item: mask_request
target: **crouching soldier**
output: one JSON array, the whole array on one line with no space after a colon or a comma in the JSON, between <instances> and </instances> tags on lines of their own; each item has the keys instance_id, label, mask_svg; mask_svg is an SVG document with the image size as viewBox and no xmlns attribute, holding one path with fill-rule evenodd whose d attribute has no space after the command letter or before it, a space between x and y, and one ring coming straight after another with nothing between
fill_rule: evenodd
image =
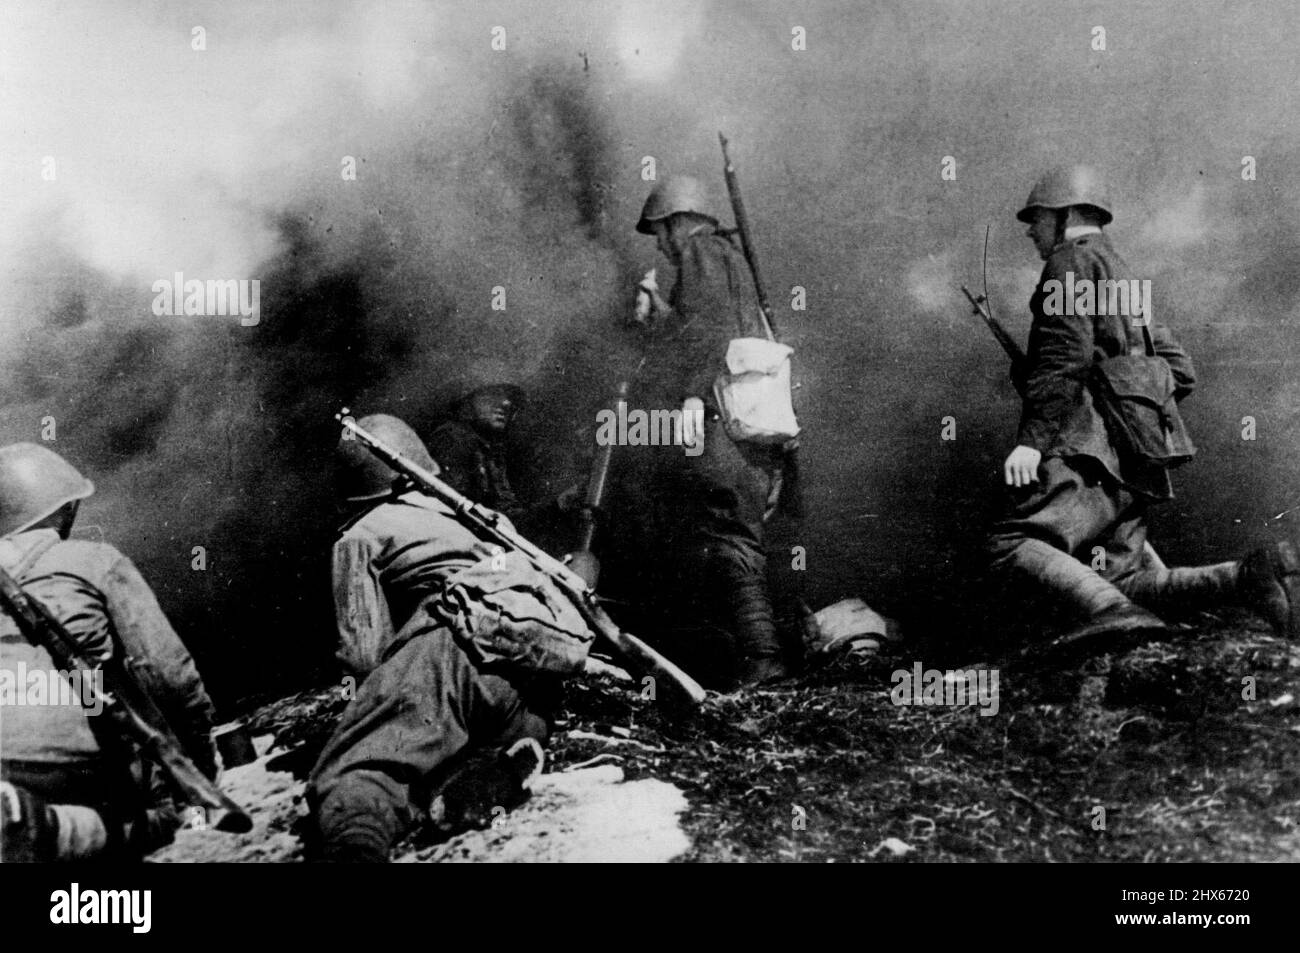
<instances>
[{"instance_id":1,"label":"crouching soldier","mask_svg":"<svg viewBox=\"0 0 1300 953\"><path fill-rule=\"evenodd\" d=\"M1096 652L1119 648L1163 633L1165 624L1152 613L1169 614L1234 603L1258 610L1279 633L1294 638L1300 633L1300 565L1290 542L1261 547L1241 560L1196 567L1164 568L1146 545L1146 515L1150 506L1173 497L1168 468L1186 460L1194 453L1175 404L1193 391L1195 380L1191 359L1165 326L1154 323L1149 296L1140 309L1113 289L1136 277L1115 250L1103 229L1114 217L1097 175L1085 167L1052 171L1039 180L1019 216L1045 265L1030 304L1033 318L1025 364L1016 370L1024 397L1017 444L1005 460L1004 479L1011 492L1004 517L994 528L988 548L993 570L1012 589L1050 592L1080 624L1057 643L1062 651Z\"/></svg>"},{"instance_id":2,"label":"crouching soldier","mask_svg":"<svg viewBox=\"0 0 1300 953\"><path fill-rule=\"evenodd\" d=\"M393 844L427 816L448 830L479 823L523 800L527 783L540 767L556 685L563 676L583 672L592 635L574 605L525 560L475 536L444 503L414 490L357 440L346 437L339 442L340 492L353 511L333 551L335 596L342 655L364 679L312 772L308 788L321 858L336 861L385 861ZM397 417L373 415L359 425L432 472L439 469L414 431Z\"/></svg>"},{"instance_id":3,"label":"crouching soldier","mask_svg":"<svg viewBox=\"0 0 1300 953\"><path fill-rule=\"evenodd\" d=\"M211 737L212 705L190 656L159 607L156 598L131 561L109 544L68 539L81 501L93 494L93 484L56 453L40 445L21 443L0 448L0 566L58 619L88 657L101 664L120 659L161 711L191 760L212 779L218 771ZM34 675L46 683L46 702L11 705L6 698L0 715L0 814L3 818L3 860L48 861L96 857L137 858L169 842L181 820L180 813L120 736L113 736L111 722L60 691L58 669L48 651L29 642L14 619L0 612L0 675L14 691L27 690Z\"/></svg>"}]
</instances>

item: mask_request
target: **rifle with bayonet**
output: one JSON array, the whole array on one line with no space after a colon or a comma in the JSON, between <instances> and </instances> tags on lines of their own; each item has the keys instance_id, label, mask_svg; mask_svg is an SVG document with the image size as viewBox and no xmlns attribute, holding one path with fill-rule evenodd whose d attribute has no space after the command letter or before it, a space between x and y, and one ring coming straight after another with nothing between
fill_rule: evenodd
<instances>
[{"instance_id":1,"label":"rifle with bayonet","mask_svg":"<svg viewBox=\"0 0 1300 953\"><path fill-rule=\"evenodd\" d=\"M41 601L28 594L13 576L0 566L0 607L11 615L29 642L47 651L58 671L65 676L87 709L109 719L121 740L135 745L143 756L159 766L190 805L205 809L207 826L233 833L244 833L252 829L252 819L188 758L157 706L117 659L102 665L85 658L75 639ZM74 673L81 673L80 685L73 681Z\"/></svg>"},{"instance_id":2,"label":"rifle with bayonet","mask_svg":"<svg viewBox=\"0 0 1300 953\"><path fill-rule=\"evenodd\" d=\"M393 447L361 427L345 408L335 416L343 428L391 468L403 476L417 489L449 506L464 525L485 541L519 553L536 569L546 575L567 595L593 632L615 653L633 675L653 677L658 685L665 687L674 699L687 705L697 705L707 697L704 689L684 671L638 638L621 630L601 607L591 586L569 567L502 523L499 514L469 499Z\"/></svg>"}]
</instances>

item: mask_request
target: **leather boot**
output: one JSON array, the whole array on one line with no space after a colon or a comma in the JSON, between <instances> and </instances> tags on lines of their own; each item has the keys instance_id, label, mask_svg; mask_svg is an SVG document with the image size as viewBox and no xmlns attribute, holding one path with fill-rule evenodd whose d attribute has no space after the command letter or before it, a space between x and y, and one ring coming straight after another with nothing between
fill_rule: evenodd
<instances>
[{"instance_id":1,"label":"leather boot","mask_svg":"<svg viewBox=\"0 0 1300 953\"><path fill-rule=\"evenodd\" d=\"M1271 624L1278 635L1293 640L1300 638L1300 560L1293 545L1286 540L1256 548L1241 561L1237 594L1240 603L1263 616Z\"/></svg>"},{"instance_id":2,"label":"leather boot","mask_svg":"<svg viewBox=\"0 0 1300 953\"><path fill-rule=\"evenodd\" d=\"M729 595L731 612L731 625L737 653L737 679L742 687L786 677L789 673L784 661L765 580L759 576L745 575L732 579Z\"/></svg>"},{"instance_id":3,"label":"leather boot","mask_svg":"<svg viewBox=\"0 0 1300 953\"><path fill-rule=\"evenodd\" d=\"M1240 573L1242 562L1232 561L1204 566L1140 570L1121 582L1118 587L1133 601L1157 613L1177 614L1202 609L1210 609L1240 601Z\"/></svg>"},{"instance_id":4,"label":"leather boot","mask_svg":"<svg viewBox=\"0 0 1300 953\"><path fill-rule=\"evenodd\" d=\"M1168 630L1161 620L1133 603L1124 593L1072 556L1040 540L1027 539L1020 542L1008 556L1011 568L1051 592L1083 620L1080 624L1045 646L1031 646L1026 654L1051 656L1062 661L1088 655L1122 651L1163 636Z\"/></svg>"},{"instance_id":5,"label":"leather boot","mask_svg":"<svg viewBox=\"0 0 1300 953\"><path fill-rule=\"evenodd\" d=\"M1205 566L1139 571L1121 584L1121 588L1134 601L1157 612L1171 612L1213 608L1235 604L1254 611L1267 620L1279 636L1294 639L1300 637L1300 561L1291 542L1282 541L1258 547L1241 560Z\"/></svg>"}]
</instances>

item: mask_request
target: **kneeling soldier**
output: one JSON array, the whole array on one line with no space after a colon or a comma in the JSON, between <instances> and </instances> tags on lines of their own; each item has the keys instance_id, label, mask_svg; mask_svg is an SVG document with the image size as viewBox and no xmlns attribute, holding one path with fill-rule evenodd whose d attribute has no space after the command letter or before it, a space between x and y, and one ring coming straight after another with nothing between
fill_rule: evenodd
<instances>
[{"instance_id":1,"label":"kneeling soldier","mask_svg":"<svg viewBox=\"0 0 1300 953\"><path fill-rule=\"evenodd\" d=\"M1175 405L1196 386L1191 359L1164 326L1151 324L1150 302L1141 315L1110 314L1100 304L1102 283L1134 278L1102 229L1114 217L1096 175L1084 166L1053 171L1038 181L1017 217L1030 225L1027 234L1046 263L1030 304L1033 320L1025 366L1017 369L1024 399L1017 444L1004 463L1004 480L1012 491L1004 517L994 530L988 545L993 570L1010 584L1046 588L1083 621L1062 640L1062 648L1103 651L1161 634L1165 626L1147 609L1164 614L1235 602L1257 610L1290 639L1300 634L1300 563L1290 542L1258 548L1242 560L1206 566L1168 569L1145 558L1147 509L1154 503L1173 497L1167 464L1192 452ZM1115 358L1124 363L1132 385L1148 389L1163 403L1151 433L1123 424L1127 412L1106 385ZM1081 289L1087 282L1094 288L1094 308L1062 307L1061 289ZM1088 567L1096 546L1104 549L1104 568L1097 572Z\"/></svg>"},{"instance_id":2,"label":"kneeling soldier","mask_svg":"<svg viewBox=\"0 0 1300 953\"><path fill-rule=\"evenodd\" d=\"M0 564L30 595L45 605L90 658L103 665L115 658L124 660L141 688L154 700L192 761L210 778L217 776L215 750L210 738L212 705L190 655L163 614L152 591L129 559L109 544L68 539L80 502L94 492L93 484L55 452L37 444L20 443L0 448ZM0 715L0 813L4 828L3 860L68 860L99 856L135 858L169 842L181 818L158 786L153 794L145 767L104 718L95 718L77 699L64 703L6 705ZM27 673L61 677L47 649L29 643L15 620L0 612L0 668L21 691L27 684L13 677L21 666Z\"/></svg>"}]
</instances>

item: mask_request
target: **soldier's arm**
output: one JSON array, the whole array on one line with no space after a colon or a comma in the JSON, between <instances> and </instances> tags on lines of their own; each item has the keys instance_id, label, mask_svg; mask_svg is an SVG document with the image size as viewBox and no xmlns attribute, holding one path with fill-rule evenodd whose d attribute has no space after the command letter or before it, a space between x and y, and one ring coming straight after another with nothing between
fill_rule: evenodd
<instances>
[{"instance_id":1,"label":"soldier's arm","mask_svg":"<svg viewBox=\"0 0 1300 953\"><path fill-rule=\"evenodd\" d=\"M390 610L382 590L375 562L374 543L369 539L346 535L335 543L332 560L332 574L338 638L337 658L354 674L364 676L377 666L384 647L390 642L394 633Z\"/></svg>"},{"instance_id":2,"label":"soldier's arm","mask_svg":"<svg viewBox=\"0 0 1300 953\"><path fill-rule=\"evenodd\" d=\"M213 719L213 706L191 655L164 614L153 592L132 562L120 553L109 569L103 591L108 612L130 668L161 710L192 760L207 776L216 777L216 750L210 735Z\"/></svg>"},{"instance_id":3,"label":"soldier's arm","mask_svg":"<svg viewBox=\"0 0 1300 953\"><path fill-rule=\"evenodd\" d=\"M1044 452L1048 449L1068 417L1080 402L1093 359L1094 337L1093 318L1089 316L1037 313L1031 330L1025 367L1025 385L1018 441L1022 445ZM1064 282L1068 263L1051 260L1044 270L1040 288L1053 279ZM1037 310L1044 313L1047 309L1041 306Z\"/></svg>"},{"instance_id":4,"label":"soldier's arm","mask_svg":"<svg viewBox=\"0 0 1300 953\"><path fill-rule=\"evenodd\" d=\"M1195 389L1197 381L1194 367L1191 357L1173 337L1166 326L1158 325L1154 328L1152 339L1157 355L1165 359L1172 371L1175 383L1175 399L1180 401L1191 394Z\"/></svg>"}]
</instances>

